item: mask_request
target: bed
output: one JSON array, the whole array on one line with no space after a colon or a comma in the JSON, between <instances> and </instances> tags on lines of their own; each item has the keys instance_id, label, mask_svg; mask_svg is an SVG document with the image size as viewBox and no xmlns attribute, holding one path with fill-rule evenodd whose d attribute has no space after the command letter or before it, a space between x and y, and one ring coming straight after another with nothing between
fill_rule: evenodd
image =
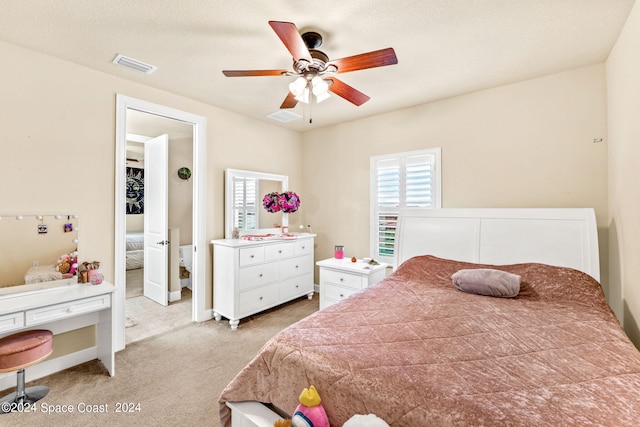
<instances>
[{"instance_id":1,"label":"bed","mask_svg":"<svg viewBox=\"0 0 640 427\"><path fill-rule=\"evenodd\" d=\"M634 425L640 417L640 354L626 336L605 299L600 284L595 214L592 209L460 209L418 210L403 210L399 220L396 253L398 269L383 281L290 326L268 341L258 355L231 381L219 397L221 425L230 427L233 402L265 402L289 415L294 411L300 391L312 383L318 390L332 426L340 426L354 414L375 413L391 426L472 425ZM484 266L522 276L520 292L515 298L499 298L462 292L452 285L451 275L462 269L476 269Z\"/></svg>"},{"instance_id":2,"label":"bed","mask_svg":"<svg viewBox=\"0 0 640 427\"><path fill-rule=\"evenodd\" d=\"M126 232L126 269L129 270L143 268L144 254L144 233L140 232Z\"/></svg>"}]
</instances>

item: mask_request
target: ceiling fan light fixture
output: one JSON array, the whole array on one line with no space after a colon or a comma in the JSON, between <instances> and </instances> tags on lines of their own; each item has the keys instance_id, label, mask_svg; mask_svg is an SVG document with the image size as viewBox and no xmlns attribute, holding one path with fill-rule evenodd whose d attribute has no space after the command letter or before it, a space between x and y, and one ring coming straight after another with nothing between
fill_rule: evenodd
<instances>
[{"instance_id":1,"label":"ceiling fan light fixture","mask_svg":"<svg viewBox=\"0 0 640 427\"><path fill-rule=\"evenodd\" d=\"M303 95L307 85L307 80L303 77L298 77L295 81L289 84L289 89L291 93L297 97L299 97Z\"/></svg>"},{"instance_id":2,"label":"ceiling fan light fixture","mask_svg":"<svg viewBox=\"0 0 640 427\"><path fill-rule=\"evenodd\" d=\"M320 77L319 76L315 76L311 81L312 88L313 94L317 97L327 93L328 91L329 86L327 82Z\"/></svg>"},{"instance_id":3,"label":"ceiling fan light fixture","mask_svg":"<svg viewBox=\"0 0 640 427\"><path fill-rule=\"evenodd\" d=\"M305 87L302 92L301 94L296 96L295 99L303 103L308 104L310 100L310 92L308 88L306 87Z\"/></svg>"},{"instance_id":4,"label":"ceiling fan light fixture","mask_svg":"<svg viewBox=\"0 0 640 427\"><path fill-rule=\"evenodd\" d=\"M330 93L329 92L325 92L318 95L315 95L316 99L316 102L319 103L331 97Z\"/></svg>"}]
</instances>

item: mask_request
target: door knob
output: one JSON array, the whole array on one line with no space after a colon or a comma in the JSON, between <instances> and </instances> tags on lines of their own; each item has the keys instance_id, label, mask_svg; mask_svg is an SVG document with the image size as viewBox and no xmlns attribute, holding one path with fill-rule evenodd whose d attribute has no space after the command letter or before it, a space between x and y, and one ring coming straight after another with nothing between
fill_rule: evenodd
<instances>
[{"instance_id":1,"label":"door knob","mask_svg":"<svg viewBox=\"0 0 640 427\"><path fill-rule=\"evenodd\" d=\"M158 245L163 245L161 246L168 245L170 242L168 240L164 240L164 241L157 242Z\"/></svg>"}]
</instances>

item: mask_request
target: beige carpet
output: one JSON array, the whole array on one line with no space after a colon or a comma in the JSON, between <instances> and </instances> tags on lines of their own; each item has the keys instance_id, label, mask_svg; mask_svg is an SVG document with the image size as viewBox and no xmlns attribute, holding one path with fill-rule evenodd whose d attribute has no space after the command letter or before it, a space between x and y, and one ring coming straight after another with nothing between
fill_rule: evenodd
<instances>
[{"instance_id":1,"label":"beige carpet","mask_svg":"<svg viewBox=\"0 0 640 427\"><path fill-rule=\"evenodd\" d=\"M303 298L241 321L238 330L231 331L226 321L216 322L192 323L161 335L135 342L116 354L116 376L109 377L99 361L88 362L26 385L48 385L51 389L49 395L39 402L34 412L0 415L0 425L25 426L41 425L58 426L219 426L217 400L223 388L256 354L269 338L288 325L318 310L318 295L312 301ZM118 403L140 405L131 413L115 413ZM78 413L86 405L99 405L95 409L107 409L106 413ZM44 408L53 409L72 408L74 413L42 413ZM14 390L6 390L2 395Z\"/></svg>"}]
</instances>

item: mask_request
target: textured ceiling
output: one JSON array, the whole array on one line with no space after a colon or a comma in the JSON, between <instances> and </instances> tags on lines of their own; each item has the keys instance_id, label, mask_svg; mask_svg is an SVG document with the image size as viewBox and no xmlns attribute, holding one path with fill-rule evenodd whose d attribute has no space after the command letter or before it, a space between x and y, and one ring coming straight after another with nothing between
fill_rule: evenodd
<instances>
[{"instance_id":1,"label":"textured ceiling","mask_svg":"<svg viewBox=\"0 0 640 427\"><path fill-rule=\"evenodd\" d=\"M318 1L286 0L275 1L132 0L0 0L0 40L12 43L105 72L295 130L304 131L479 90L605 61L621 30L633 4L633 0L327 0ZM292 61L290 54L268 24L268 20L293 21L301 31L312 29L322 34L324 41L321 48L332 60L392 46L399 62L395 65L342 74L339 79L372 97L370 101L358 107L334 95L328 100L312 107L313 125L301 119L283 125L265 116L277 111L294 77L223 77L222 69L291 69ZM129 70L110 63L118 53L155 65L159 68L152 76ZM303 115L303 107L299 103L293 111Z\"/></svg>"}]
</instances>

